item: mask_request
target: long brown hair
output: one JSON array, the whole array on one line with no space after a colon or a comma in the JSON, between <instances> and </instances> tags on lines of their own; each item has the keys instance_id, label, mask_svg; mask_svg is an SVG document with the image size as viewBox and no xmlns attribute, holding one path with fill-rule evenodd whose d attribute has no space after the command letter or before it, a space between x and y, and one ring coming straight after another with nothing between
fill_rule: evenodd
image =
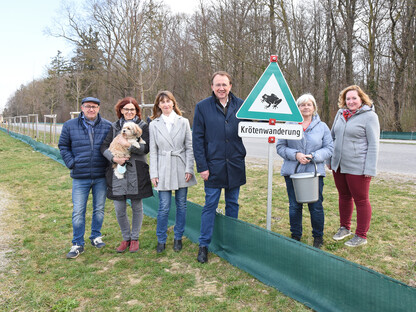
<instances>
[{"instance_id":1,"label":"long brown hair","mask_svg":"<svg viewBox=\"0 0 416 312\"><path fill-rule=\"evenodd\" d=\"M165 98L166 98L170 99L173 103L173 109L177 115L183 116L182 115L182 113L178 106L176 99L170 91L164 90L166 91L161 91L157 94L155 99L152 113L153 113L150 119L154 119L160 117L162 113L162 111L159 106L160 101L161 101Z\"/></svg>"},{"instance_id":2,"label":"long brown hair","mask_svg":"<svg viewBox=\"0 0 416 312\"><path fill-rule=\"evenodd\" d=\"M124 115L121 112L122 108L126 105L131 103L132 104L135 106L136 110L136 114L141 120L141 109L136 100L132 97L126 97L118 101L114 108L119 119Z\"/></svg>"},{"instance_id":3,"label":"long brown hair","mask_svg":"<svg viewBox=\"0 0 416 312\"><path fill-rule=\"evenodd\" d=\"M373 103L371 99L369 97L359 86L355 85L351 85L340 92L338 102L338 107L341 108L345 108L347 107L345 99L346 99L346 94L350 91L357 91L358 95L361 99L363 105L367 105L372 108Z\"/></svg>"}]
</instances>

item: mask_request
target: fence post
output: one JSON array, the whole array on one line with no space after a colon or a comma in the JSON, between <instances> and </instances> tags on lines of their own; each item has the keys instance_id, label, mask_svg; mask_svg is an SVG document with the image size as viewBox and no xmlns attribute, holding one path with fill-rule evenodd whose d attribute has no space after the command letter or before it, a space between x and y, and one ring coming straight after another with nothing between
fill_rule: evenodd
<instances>
[{"instance_id":1,"label":"fence post","mask_svg":"<svg viewBox=\"0 0 416 312\"><path fill-rule=\"evenodd\" d=\"M56 114L52 114L54 115L44 115L44 125L45 129L44 134L44 144L45 142L46 122L47 117L48 118L52 119L52 124L50 124L50 132L49 130L50 136L50 141L49 143L55 144L56 128Z\"/></svg>"},{"instance_id":2,"label":"fence post","mask_svg":"<svg viewBox=\"0 0 416 312\"><path fill-rule=\"evenodd\" d=\"M33 127L32 131L33 129L33 134L34 138L38 139L39 135L38 130L38 114L30 114L28 115L29 119L28 121L29 123L29 130L31 125L30 118L30 117L34 117ZM35 134L35 127L36 129L36 137ZM30 132L29 133L30 135Z\"/></svg>"},{"instance_id":3,"label":"fence post","mask_svg":"<svg viewBox=\"0 0 416 312\"><path fill-rule=\"evenodd\" d=\"M77 117L80 113L81 112L70 112L71 119L73 119Z\"/></svg>"},{"instance_id":4,"label":"fence post","mask_svg":"<svg viewBox=\"0 0 416 312\"><path fill-rule=\"evenodd\" d=\"M147 109L150 109L150 113L151 112L149 116L153 115L152 114L152 111L154 104L139 104L139 105L141 108L143 113L145 113L146 108ZM142 114L144 115L142 117L144 121L146 121L146 117L145 119L146 114Z\"/></svg>"}]
</instances>

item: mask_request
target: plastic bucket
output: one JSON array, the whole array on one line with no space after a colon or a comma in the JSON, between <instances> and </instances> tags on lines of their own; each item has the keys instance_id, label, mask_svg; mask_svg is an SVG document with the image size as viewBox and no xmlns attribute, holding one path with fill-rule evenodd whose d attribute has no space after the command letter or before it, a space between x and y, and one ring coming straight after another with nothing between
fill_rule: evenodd
<instances>
[{"instance_id":1,"label":"plastic bucket","mask_svg":"<svg viewBox=\"0 0 416 312\"><path fill-rule=\"evenodd\" d=\"M295 174L289 175L293 183L297 203L313 203L318 201L319 197L319 176L320 176L317 172L317 167L315 162L312 158L315 168L315 172L296 173L298 167L300 163L298 163L295 169Z\"/></svg>"}]
</instances>

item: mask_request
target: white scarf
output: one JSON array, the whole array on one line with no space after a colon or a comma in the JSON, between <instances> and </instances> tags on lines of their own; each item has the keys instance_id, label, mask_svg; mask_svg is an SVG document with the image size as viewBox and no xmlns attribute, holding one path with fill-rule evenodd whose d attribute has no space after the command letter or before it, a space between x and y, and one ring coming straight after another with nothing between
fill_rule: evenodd
<instances>
[{"instance_id":1,"label":"white scarf","mask_svg":"<svg viewBox=\"0 0 416 312\"><path fill-rule=\"evenodd\" d=\"M176 120L177 115L173 109L169 116L162 114L162 118L165 123L166 126L169 133L170 133L173 126Z\"/></svg>"}]
</instances>

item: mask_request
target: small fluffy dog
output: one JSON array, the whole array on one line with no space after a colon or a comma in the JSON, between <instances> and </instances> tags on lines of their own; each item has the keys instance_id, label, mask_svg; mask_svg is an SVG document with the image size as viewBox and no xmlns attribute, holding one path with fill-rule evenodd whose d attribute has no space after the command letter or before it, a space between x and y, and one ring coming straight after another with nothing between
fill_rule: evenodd
<instances>
[{"instance_id":1,"label":"small fluffy dog","mask_svg":"<svg viewBox=\"0 0 416 312\"><path fill-rule=\"evenodd\" d=\"M132 122L126 122L123 126L120 133L114 138L109 147L110 152L112 153L113 157L117 157L121 158L126 157L130 157L130 152L127 147L123 146L120 142L120 138L122 137L135 147L140 148L140 143L145 145L145 141L141 138L142 130L136 123ZM117 164L113 164L113 168L115 176L119 179L124 178L125 166L121 166Z\"/></svg>"}]
</instances>

